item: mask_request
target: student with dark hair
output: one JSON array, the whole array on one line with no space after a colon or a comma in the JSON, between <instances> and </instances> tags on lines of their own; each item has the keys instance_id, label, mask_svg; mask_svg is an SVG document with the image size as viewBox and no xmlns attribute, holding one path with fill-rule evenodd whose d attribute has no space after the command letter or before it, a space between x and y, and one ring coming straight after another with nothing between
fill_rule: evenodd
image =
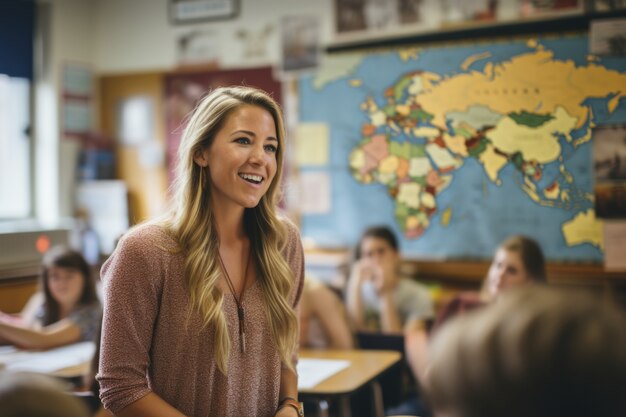
<instances>
[{"instance_id":1,"label":"student with dark hair","mask_svg":"<svg viewBox=\"0 0 626 417\"><path fill-rule=\"evenodd\" d=\"M366 330L400 334L414 327L423 320L432 318L433 312L432 300L427 288L414 280L400 275L399 269L400 254L398 242L394 233L387 226L374 226L364 232L355 249L356 260L352 267L347 287L347 306L350 317L357 331Z\"/></svg>"},{"instance_id":2,"label":"student with dark hair","mask_svg":"<svg viewBox=\"0 0 626 417\"><path fill-rule=\"evenodd\" d=\"M452 319L434 337L423 382L423 387L437 417L588 417L592 416L623 417L626 413L626 321L624 312L607 301L581 290L557 289L540 286L524 286L507 292L498 297L498 301L486 307Z\"/></svg>"},{"instance_id":3,"label":"student with dark hair","mask_svg":"<svg viewBox=\"0 0 626 417\"><path fill-rule=\"evenodd\" d=\"M46 349L93 339L99 325L102 312L101 305L98 299L90 268L80 253L58 245L50 250L44 256L40 278L40 292L33 295L19 317L14 317L0 312L0 343L13 344L21 348L34 349Z\"/></svg>"},{"instance_id":4,"label":"student with dark hair","mask_svg":"<svg viewBox=\"0 0 626 417\"><path fill-rule=\"evenodd\" d=\"M392 230L385 226L374 226L364 231L355 249L356 260L353 264L348 282L346 295L347 309L357 335L357 342L361 342L363 348L365 343L377 345L368 348L390 349L406 351L407 343L417 336L425 334L427 320L432 319L434 313L432 300L427 287L408 277L402 276L399 270L400 262L400 251L398 241ZM395 379L399 381L386 383L385 404L389 412L396 412L391 407L403 401L411 380L410 370L404 368L395 374L389 374L389 379ZM413 358L407 355L406 358L411 369L415 366L410 363ZM372 333L402 337L378 337ZM405 409L401 404L400 412Z\"/></svg>"},{"instance_id":5,"label":"student with dark hair","mask_svg":"<svg viewBox=\"0 0 626 417\"><path fill-rule=\"evenodd\" d=\"M294 225L277 212L286 142L282 114L277 103L265 92L249 87L216 88L198 104L185 129L180 144L172 210L163 218L138 226L121 238L115 251L103 266L105 302L99 373L100 395L105 408L120 416L265 416L294 417L301 413L297 388L296 364L298 337L297 308L304 281L304 256L299 233Z\"/></svg>"}]
</instances>

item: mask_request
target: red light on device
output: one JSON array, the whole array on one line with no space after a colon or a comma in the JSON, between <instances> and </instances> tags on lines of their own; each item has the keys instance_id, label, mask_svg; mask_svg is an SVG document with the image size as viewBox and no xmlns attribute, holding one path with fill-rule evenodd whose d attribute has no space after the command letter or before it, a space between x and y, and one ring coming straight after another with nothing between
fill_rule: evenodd
<instances>
[{"instance_id":1,"label":"red light on device","mask_svg":"<svg viewBox=\"0 0 626 417\"><path fill-rule=\"evenodd\" d=\"M43 254L44 253L50 248L50 240L48 236L44 234L41 234L37 239L35 245L37 251Z\"/></svg>"}]
</instances>

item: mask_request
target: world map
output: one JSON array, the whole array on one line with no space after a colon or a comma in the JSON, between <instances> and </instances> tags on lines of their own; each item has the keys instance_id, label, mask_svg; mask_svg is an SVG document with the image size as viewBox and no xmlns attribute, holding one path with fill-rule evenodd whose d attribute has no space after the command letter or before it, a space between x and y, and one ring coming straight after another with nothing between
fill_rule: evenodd
<instances>
[{"instance_id":1,"label":"world map","mask_svg":"<svg viewBox=\"0 0 626 417\"><path fill-rule=\"evenodd\" d=\"M595 217L593 202L592 140L595 125L626 123L626 59L589 56L587 37L540 39L355 53L330 56L317 74L300 77L300 123L326 122L330 130L330 161L327 167L302 167L303 172L321 170L332 176L331 207L330 212L302 216L302 233L323 246L353 245L365 227L375 224L390 224L401 238L405 254L431 258L489 258L499 242L511 234L522 233L537 238L550 260L602 261L602 222Z\"/></svg>"}]
</instances>

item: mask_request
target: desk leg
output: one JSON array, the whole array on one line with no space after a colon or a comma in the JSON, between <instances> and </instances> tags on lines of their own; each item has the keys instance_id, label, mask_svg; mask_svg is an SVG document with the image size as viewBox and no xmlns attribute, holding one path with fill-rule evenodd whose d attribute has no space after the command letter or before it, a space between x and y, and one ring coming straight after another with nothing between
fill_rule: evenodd
<instances>
[{"instance_id":1,"label":"desk leg","mask_svg":"<svg viewBox=\"0 0 626 417\"><path fill-rule=\"evenodd\" d=\"M375 410L375 415L378 417L385 417L383 401L382 389L378 380L374 380L371 384Z\"/></svg>"},{"instance_id":2,"label":"desk leg","mask_svg":"<svg viewBox=\"0 0 626 417\"><path fill-rule=\"evenodd\" d=\"M339 402L340 400L341 416L344 417L352 417L351 407L350 396L348 395L344 395L340 397Z\"/></svg>"}]
</instances>

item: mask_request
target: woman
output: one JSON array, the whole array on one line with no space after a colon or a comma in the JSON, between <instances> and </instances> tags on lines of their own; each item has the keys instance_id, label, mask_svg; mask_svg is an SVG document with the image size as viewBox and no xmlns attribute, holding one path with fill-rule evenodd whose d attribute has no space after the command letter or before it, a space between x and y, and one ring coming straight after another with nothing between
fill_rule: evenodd
<instances>
[{"instance_id":1,"label":"woman","mask_svg":"<svg viewBox=\"0 0 626 417\"><path fill-rule=\"evenodd\" d=\"M0 343L9 343L25 349L48 349L82 341L93 340L101 319L101 306L96 293L95 284L92 278L90 267L80 253L58 246L49 250L44 257L40 277L41 291L33 295L18 318L0 313Z\"/></svg>"},{"instance_id":2,"label":"woman","mask_svg":"<svg viewBox=\"0 0 626 417\"><path fill-rule=\"evenodd\" d=\"M116 250L103 267L105 302L99 377L103 405L118 416L296 416L301 411L297 399L297 380L295 370L298 337L296 309L303 285L303 252L298 232L291 223L278 217L276 210L285 147L283 121L279 107L268 95L252 87L217 88L201 101L188 123L180 143L173 209L165 219L137 227L121 239Z\"/></svg>"}]
</instances>

